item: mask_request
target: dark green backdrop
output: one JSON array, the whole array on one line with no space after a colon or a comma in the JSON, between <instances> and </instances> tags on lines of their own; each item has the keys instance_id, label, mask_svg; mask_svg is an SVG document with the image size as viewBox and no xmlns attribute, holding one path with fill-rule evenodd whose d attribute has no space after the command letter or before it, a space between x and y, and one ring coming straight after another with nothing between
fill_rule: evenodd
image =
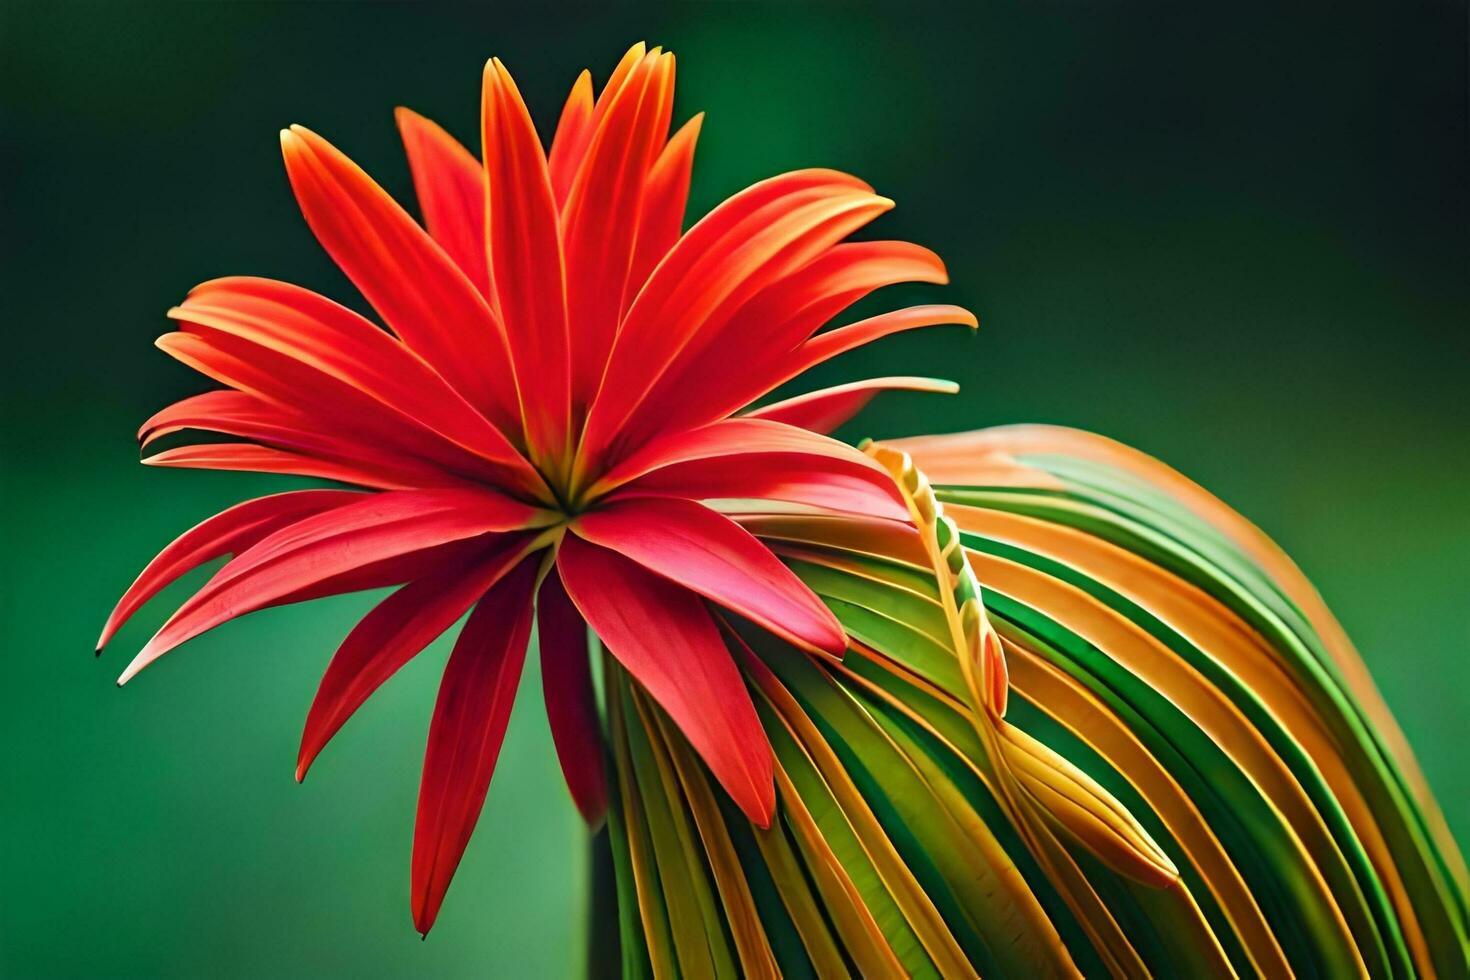
<instances>
[{"instance_id":1,"label":"dark green backdrop","mask_svg":"<svg viewBox=\"0 0 1470 980\"><path fill-rule=\"evenodd\" d=\"M90 648L110 602L161 544L214 509L279 484L265 479L144 470L131 433L149 412L203 384L150 347L168 308L196 281L233 272L288 278L358 302L304 229L281 172L276 130L299 120L335 141L399 196L409 188L390 109L407 103L474 140L480 66L490 53L504 57L545 124L582 66L602 77L629 43L643 37L679 53L679 117L708 109L694 187L698 211L750 181L790 167L830 164L859 173L900 204L875 230L933 246L947 258L956 285L924 295L973 306L983 330L901 338L841 364L840 376L928 372L961 381L958 398L904 396L867 413L850 434L892 435L1032 419L1088 426L1161 455L1221 494L1279 538L1315 578L1365 652L1462 839L1470 840L1469 558L1466 9L1456 4L1283 12L1218 4L1214 16L1122 4L1056 3L957 10L711 6L633 10L250 5L0 4L0 157L3 161L3 664L0 699L0 975L566 975L579 960L582 837L552 760L535 677L528 677L481 826L432 937L420 945L408 916L408 862L418 766L444 643L405 670L346 729L300 788L291 777L300 723L325 660L370 599L362 595L263 613L198 639L119 692L111 681L181 591L145 611L99 665Z\"/></svg>"}]
</instances>

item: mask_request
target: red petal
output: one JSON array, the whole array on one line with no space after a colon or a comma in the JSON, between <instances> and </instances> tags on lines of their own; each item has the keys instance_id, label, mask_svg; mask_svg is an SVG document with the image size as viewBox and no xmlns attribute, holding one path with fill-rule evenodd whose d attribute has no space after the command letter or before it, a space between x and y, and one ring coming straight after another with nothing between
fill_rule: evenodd
<instances>
[{"instance_id":1,"label":"red petal","mask_svg":"<svg viewBox=\"0 0 1470 980\"><path fill-rule=\"evenodd\" d=\"M402 585L430 575L442 568L451 566L462 567L500 545L509 542L524 544L528 539L527 534L507 534L492 533L413 550L374 561L312 582L267 603L263 608L285 605L336 595Z\"/></svg>"},{"instance_id":2,"label":"red petal","mask_svg":"<svg viewBox=\"0 0 1470 980\"><path fill-rule=\"evenodd\" d=\"M630 299L629 272L643 199L644 179L665 137L667 122L663 109L672 97L673 56L650 53L638 63L601 113L585 157L564 207L562 226L567 271L568 313L578 329L573 368L573 399L580 409L593 395L600 380L626 300Z\"/></svg>"},{"instance_id":3,"label":"red petal","mask_svg":"<svg viewBox=\"0 0 1470 980\"><path fill-rule=\"evenodd\" d=\"M908 330L941 325L964 325L974 329L979 325L974 314L960 307L945 305L929 305L912 307L879 315L819 334L800 345L788 359L786 372L775 383L781 383L833 357L887 336Z\"/></svg>"},{"instance_id":4,"label":"red petal","mask_svg":"<svg viewBox=\"0 0 1470 980\"><path fill-rule=\"evenodd\" d=\"M696 358L658 381L643 410L662 418L665 427L690 427L725 417L762 396L791 376L788 367L790 352L841 311L877 289L902 282L944 283L948 280L942 261L931 251L906 242L880 241L838 244L796 272L769 286L742 307L717 341Z\"/></svg>"},{"instance_id":5,"label":"red petal","mask_svg":"<svg viewBox=\"0 0 1470 980\"><path fill-rule=\"evenodd\" d=\"M834 171L810 170L778 176L751 186L720 205L683 236L654 271L631 306L619 332L597 398L591 407L583 442L585 465L596 467L604 451L651 386L696 336L705 338L722 326L745 299L794 264L801 265L810 246L827 241L834 227L885 204L858 180Z\"/></svg>"},{"instance_id":6,"label":"red petal","mask_svg":"<svg viewBox=\"0 0 1470 980\"><path fill-rule=\"evenodd\" d=\"M838 621L817 596L756 538L729 519L694 501L675 498L629 498L614 500L578 517L571 529L583 539L611 550L747 618L806 650L839 658L846 649L846 637Z\"/></svg>"},{"instance_id":7,"label":"red petal","mask_svg":"<svg viewBox=\"0 0 1470 980\"><path fill-rule=\"evenodd\" d=\"M893 499L892 486L876 481L871 473L847 467L838 468L827 458L777 453L752 453L740 455L696 460L668 466L628 484L627 492L678 496L710 502L722 511L744 513L790 510L744 502L767 501L793 504L828 514L864 515L889 520L909 519Z\"/></svg>"},{"instance_id":8,"label":"red petal","mask_svg":"<svg viewBox=\"0 0 1470 980\"><path fill-rule=\"evenodd\" d=\"M553 569L541 587L537 603L537 623L546 711L557 754L573 801L590 827L600 827L605 815L607 798L603 746L590 667L586 625L565 592L558 573Z\"/></svg>"},{"instance_id":9,"label":"red petal","mask_svg":"<svg viewBox=\"0 0 1470 980\"><path fill-rule=\"evenodd\" d=\"M977 321L974 315L960 306L932 305L907 308L879 315L819 334L807 340L790 353L778 353L786 349L777 346L764 356L753 353L744 359L743 369L738 373L716 368L716 363L731 364L728 356L720 363L708 358L681 380L680 391L701 393L698 398L685 397L675 408L666 399L656 403L664 409L669 424L701 424L704 420L722 417L822 362L895 333L933 326L956 324L976 328Z\"/></svg>"},{"instance_id":10,"label":"red petal","mask_svg":"<svg viewBox=\"0 0 1470 980\"><path fill-rule=\"evenodd\" d=\"M227 554L238 554L280 528L308 516L360 499L361 494L335 490L305 490L262 497L240 503L205 520L178 537L150 562L120 599L105 625L97 644L99 652L123 624L143 605L165 587L194 568Z\"/></svg>"},{"instance_id":11,"label":"red petal","mask_svg":"<svg viewBox=\"0 0 1470 980\"><path fill-rule=\"evenodd\" d=\"M200 446L162 453L143 461L151 465L222 468L233 459L244 463L240 468L253 469L252 462L264 462L270 472L294 472L304 465L316 475L380 489L400 489L466 485L465 481L432 464L401 453L384 453L369 440L326 431L310 417L240 391L220 390L186 398L154 414L139 431L140 444L144 450L161 437L188 429L203 430L241 437L271 450L264 456L247 451L242 459L239 454L243 446Z\"/></svg>"},{"instance_id":12,"label":"red petal","mask_svg":"<svg viewBox=\"0 0 1470 980\"><path fill-rule=\"evenodd\" d=\"M577 79L565 105L551 147L548 166L558 206L565 203L584 159L596 125L634 67L644 58L646 51L645 43L639 42L628 50L615 68L595 105L592 98L593 85L590 73L584 70Z\"/></svg>"},{"instance_id":13,"label":"red petal","mask_svg":"<svg viewBox=\"0 0 1470 980\"><path fill-rule=\"evenodd\" d=\"M853 382L816 391L777 402L746 413L741 417L762 419L779 422L820 433L830 433L854 416L882 391L897 390L952 394L958 392L958 385L951 381L914 377L886 377Z\"/></svg>"},{"instance_id":14,"label":"red petal","mask_svg":"<svg viewBox=\"0 0 1470 980\"><path fill-rule=\"evenodd\" d=\"M484 170L479 160L436 123L404 107L398 107L395 116L409 161L416 193L427 230L494 308L486 250Z\"/></svg>"},{"instance_id":15,"label":"red petal","mask_svg":"<svg viewBox=\"0 0 1470 980\"><path fill-rule=\"evenodd\" d=\"M611 551L568 534L558 552L558 568L570 597L610 651L672 718L746 816L761 827L769 827L775 805L771 749L743 680L702 599Z\"/></svg>"},{"instance_id":16,"label":"red petal","mask_svg":"<svg viewBox=\"0 0 1470 980\"><path fill-rule=\"evenodd\" d=\"M758 419L730 419L655 440L609 472L596 488L605 491L620 485L632 490L707 499L747 497L790 501L825 508L907 521L908 511L887 472L858 450L826 437L777 422Z\"/></svg>"},{"instance_id":17,"label":"red petal","mask_svg":"<svg viewBox=\"0 0 1470 980\"><path fill-rule=\"evenodd\" d=\"M659 290L661 272L670 267L673 252L657 270L630 311L608 370L603 392L612 389L614 404L627 406L604 413L604 419L618 418L617 446L635 447L666 427L667 416L660 402L650 402L646 396L661 377L678 372L721 338L738 308L765 286L789 273L890 207L891 202L864 191L813 191L759 210L708 253L678 288ZM624 349L622 338L640 330L650 321L638 315L639 309L660 309L652 343L633 343ZM618 363L617 352L641 348L643 360L630 368L628 357Z\"/></svg>"},{"instance_id":18,"label":"red petal","mask_svg":"<svg viewBox=\"0 0 1470 980\"><path fill-rule=\"evenodd\" d=\"M359 391L406 419L471 452L507 465L525 465L515 447L453 388L409 349L359 315L311 291L282 282L250 277L231 277L198 285L180 307L170 311L170 316L190 326L198 325L222 332L283 355Z\"/></svg>"},{"instance_id":19,"label":"red petal","mask_svg":"<svg viewBox=\"0 0 1470 980\"><path fill-rule=\"evenodd\" d=\"M584 70L577 78L565 104L553 139L548 159L548 169L556 201L560 205L565 202L574 178L591 138L591 125L593 110L593 87L590 72Z\"/></svg>"},{"instance_id":20,"label":"red petal","mask_svg":"<svg viewBox=\"0 0 1470 980\"><path fill-rule=\"evenodd\" d=\"M501 580L479 601L460 635L443 674L429 732L416 818L411 876L412 910L416 929L428 934L481 812L507 726L524 660L531 622L531 595L539 559L532 555Z\"/></svg>"},{"instance_id":21,"label":"red petal","mask_svg":"<svg viewBox=\"0 0 1470 980\"><path fill-rule=\"evenodd\" d=\"M236 335L201 324L188 323L188 331L165 334L154 343L165 353L219 382L308 417L313 425L331 435L378 446L383 452L432 463L441 470L472 480L519 488L535 493L542 484L539 477L525 462L497 463L445 440L430 429L392 409L349 384L305 362Z\"/></svg>"},{"instance_id":22,"label":"red petal","mask_svg":"<svg viewBox=\"0 0 1470 980\"><path fill-rule=\"evenodd\" d=\"M626 483L656 469L683 462L746 453L785 453L814 455L852 463L876 474L886 472L865 454L836 440L779 423L756 419L736 418L721 421L693 429L671 433L649 444L608 472L596 487L607 489Z\"/></svg>"},{"instance_id":23,"label":"red petal","mask_svg":"<svg viewBox=\"0 0 1470 980\"><path fill-rule=\"evenodd\" d=\"M610 74L597 101L593 118L594 126L600 119L608 110L608 105L626 82L635 67L640 63L647 53L645 42L637 42L628 49Z\"/></svg>"},{"instance_id":24,"label":"red petal","mask_svg":"<svg viewBox=\"0 0 1470 980\"><path fill-rule=\"evenodd\" d=\"M626 51L612 71L597 98L591 119L591 130L595 130L608 110L612 102L632 75L634 70L650 52L644 42L636 42ZM652 53L656 55L661 52L662 48L655 48Z\"/></svg>"},{"instance_id":25,"label":"red petal","mask_svg":"<svg viewBox=\"0 0 1470 980\"><path fill-rule=\"evenodd\" d=\"M879 288L905 282L944 284L949 280L943 261L930 250L905 241L868 241L837 244L796 272L767 288L738 314L728 335L732 344L755 349L774 346L786 351L809 338L817 329L843 309Z\"/></svg>"},{"instance_id":26,"label":"red petal","mask_svg":"<svg viewBox=\"0 0 1470 980\"><path fill-rule=\"evenodd\" d=\"M234 559L171 617L123 672L120 684L176 646L224 622L370 565L439 545L491 533L528 527L546 519L545 513L486 490L437 489L394 491L372 494L344 506L307 518L274 532Z\"/></svg>"},{"instance_id":27,"label":"red petal","mask_svg":"<svg viewBox=\"0 0 1470 980\"><path fill-rule=\"evenodd\" d=\"M269 447L244 443L240 444L206 444L178 447L160 452L141 460L144 465L173 468L280 474L320 479L371 489L386 490L403 490L425 485L416 481L404 481L394 474L355 463L345 463Z\"/></svg>"},{"instance_id":28,"label":"red petal","mask_svg":"<svg viewBox=\"0 0 1470 980\"><path fill-rule=\"evenodd\" d=\"M642 211L638 226L638 240L629 276L628 300L635 296L655 266L673 246L682 232L691 177L694 152L704 116L701 112L687 121L668 142L650 170L645 183Z\"/></svg>"},{"instance_id":29,"label":"red petal","mask_svg":"<svg viewBox=\"0 0 1470 980\"><path fill-rule=\"evenodd\" d=\"M327 251L398 336L505 432L511 432L520 412L504 333L480 292L442 248L371 178L328 142L301 126L282 132L283 152L290 181L306 220Z\"/></svg>"},{"instance_id":30,"label":"red petal","mask_svg":"<svg viewBox=\"0 0 1470 980\"><path fill-rule=\"evenodd\" d=\"M485 67L482 103L482 132L488 190L488 237L495 289L517 377L522 379L520 397L526 440L538 463L567 452L570 404L570 359L564 269L557 215L544 155L531 118L512 79L498 59L492 59Z\"/></svg>"},{"instance_id":31,"label":"red petal","mask_svg":"<svg viewBox=\"0 0 1470 980\"><path fill-rule=\"evenodd\" d=\"M326 669L305 723L296 772L297 781L302 780L315 757L342 726L378 687L458 620L522 555L526 539L518 536L499 543L487 554L465 563L451 562L401 588L375 607L348 635Z\"/></svg>"}]
</instances>

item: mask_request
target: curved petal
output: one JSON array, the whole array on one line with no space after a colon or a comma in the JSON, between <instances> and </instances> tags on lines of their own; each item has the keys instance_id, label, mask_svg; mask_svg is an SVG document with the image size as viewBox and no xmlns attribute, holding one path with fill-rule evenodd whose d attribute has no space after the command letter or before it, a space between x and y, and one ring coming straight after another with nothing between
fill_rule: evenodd
<instances>
[{"instance_id":1,"label":"curved petal","mask_svg":"<svg viewBox=\"0 0 1470 980\"><path fill-rule=\"evenodd\" d=\"M540 588L537 603L537 625L546 712L559 761L574 803L590 827L600 827L606 813L607 791L603 744L590 666L586 624L567 595L556 570L552 569Z\"/></svg>"},{"instance_id":2,"label":"curved petal","mask_svg":"<svg viewBox=\"0 0 1470 980\"><path fill-rule=\"evenodd\" d=\"M647 51L644 42L637 42L623 55L594 104L591 73L585 70L579 75L563 109L549 155L548 166L558 206L564 204L584 159L596 124L626 80L633 67L643 59Z\"/></svg>"},{"instance_id":3,"label":"curved petal","mask_svg":"<svg viewBox=\"0 0 1470 980\"><path fill-rule=\"evenodd\" d=\"M403 586L375 607L351 631L333 657L324 674L306 719L295 776L300 782L318 754L355 711L392 675L457 621L523 555L527 538L515 536L491 546L488 552L466 562L446 562L442 567Z\"/></svg>"},{"instance_id":4,"label":"curved petal","mask_svg":"<svg viewBox=\"0 0 1470 980\"><path fill-rule=\"evenodd\" d=\"M695 595L611 551L568 534L558 551L558 568L571 599L614 656L670 715L718 780L749 819L761 827L769 827L775 807L772 752L743 679L702 601Z\"/></svg>"},{"instance_id":5,"label":"curved petal","mask_svg":"<svg viewBox=\"0 0 1470 980\"><path fill-rule=\"evenodd\" d=\"M564 267L556 207L539 138L515 83L497 58L485 66L482 105L482 135L488 194L488 236L494 286L516 376L520 379L520 412L529 449L538 463L566 452L570 407L570 357Z\"/></svg>"},{"instance_id":6,"label":"curved petal","mask_svg":"<svg viewBox=\"0 0 1470 980\"><path fill-rule=\"evenodd\" d=\"M187 331L176 331L159 337L155 345L176 360L225 385L306 416L322 432L377 446L383 452L432 462L434 466L457 476L537 493L541 484L539 476L525 464L501 464L467 451L347 383L311 365L257 343L202 324L187 323Z\"/></svg>"},{"instance_id":7,"label":"curved petal","mask_svg":"<svg viewBox=\"0 0 1470 980\"><path fill-rule=\"evenodd\" d=\"M873 479L871 473L834 464L830 459L791 453L750 453L731 456L693 460L659 469L627 485L626 492L678 496L708 502L723 512L746 514L789 511L784 505L796 505L798 510L815 509L816 513L859 515L891 520L903 519L889 489Z\"/></svg>"},{"instance_id":8,"label":"curved petal","mask_svg":"<svg viewBox=\"0 0 1470 980\"><path fill-rule=\"evenodd\" d=\"M556 129L548 157L548 171L558 207L564 203L571 188L572 182L591 137L591 123L594 103L592 79L589 71L583 70L576 79L565 104Z\"/></svg>"},{"instance_id":9,"label":"curved petal","mask_svg":"<svg viewBox=\"0 0 1470 980\"><path fill-rule=\"evenodd\" d=\"M416 818L411 873L412 909L416 929L426 935L432 926L480 814L503 741L523 664L531 623L531 602L538 559L530 556L491 588L476 606L459 637L444 672L429 731Z\"/></svg>"},{"instance_id":10,"label":"curved petal","mask_svg":"<svg viewBox=\"0 0 1470 980\"><path fill-rule=\"evenodd\" d=\"M465 450L502 464L525 467L524 460L507 438L410 349L352 311L306 289L281 282L253 277L230 277L197 285L183 304L168 314L188 326L198 325L226 333L288 357L363 393L387 408Z\"/></svg>"},{"instance_id":11,"label":"curved petal","mask_svg":"<svg viewBox=\"0 0 1470 980\"><path fill-rule=\"evenodd\" d=\"M943 285L949 281L944 263L934 251L906 241L862 241L837 244L795 272L768 287L743 308L732 323L728 336L732 351L776 348L786 352L805 341L834 315L879 288L907 282Z\"/></svg>"},{"instance_id":12,"label":"curved petal","mask_svg":"<svg viewBox=\"0 0 1470 980\"><path fill-rule=\"evenodd\" d=\"M783 271L784 264L771 257L814 221L821 226L837 201L839 214L861 201L880 202L860 180L830 170L807 170L786 174L754 184L714 209L685 234L659 264L630 307L617 336L598 393L590 409L583 444L586 465L594 467L631 412L670 363L696 335L716 328L746 298ZM765 272L754 276L752 267Z\"/></svg>"},{"instance_id":13,"label":"curved petal","mask_svg":"<svg viewBox=\"0 0 1470 980\"><path fill-rule=\"evenodd\" d=\"M594 126L606 112L612 99L625 83L635 67L648 54L645 42L640 41L630 46L613 69L597 100L592 120Z\"/></svg>"},{"instance_id":14,"label":"curved petal","mask_svg":"<svg viewBox=\"0 0 1470 980\"><path fill-rule=\"evenodd\" d=\"M805 583L776 558L765 545L733 521L700 504L680 498L630 497L611 501L577 518L570 529L583 539L612 550L750 620L803 649L840 658L846 648L846 635L835 617Z\"/></svg>"},{"instance_id":15,"label":"curved petal","mask_svg":"<svg viewBox=\"0 0 1470 980\"><path fill-rule=\"evenodd\" d=\"M618 366L616 354L610 362L603 389L620 408L604 413L604 420L616 419L619 429L611 443L616 447L637 447L666 425L665 406L646 397L662 377L677 371L721 340L735 312L752 296L891 207L891 202L864 191L828 192L815 191L758 211L708 254L676 289L658 290L659 272L671 264L668 256L639 295L619 337L618 350L622 350L622 337L648 321L637 317L637 308L654 309L662 297L668 304L660 309L656 345L631 344L629 350L643 349L644 360L631 367L627 358ZM599 434L589 426L589 438Z\"/></svg>"},{"instance_id":16,"label":"curved petal","mask_svg":"<svg viewBox=\"0 0 1470 980\"><path fill-rule=\"evenodd\" d=\"M120 685L174 647L222 623L364 567L436 546L486 534L531 527L548 519L550 515L492 492L481 490L434 489L383 492L304 519L274 532L235 558L171 617L131 662L119 680Z\"/></svg>"},{"instance_id":17,"label":"curved petal","mask_svg":"<svg viewBox=\"0 0 1470 980\"><path fill-rule=\"evenodd\" d=\"M408 159L416 193L427 230L494 308L485 230L485 184L483 167L478 159L436 123L404 107L397 107L395 117Z\"/></svg>"},{"instance_id":18,"label":"curved petal","mask_svg":"<svg viewBox=\"0 0 1470 980\"><path fill-rule=\"evenodd\" d=\"M704 117L704 113L697 113L670 138L650 170L645 183L642 210L638 225L638 239L629 276L629 289L626 295L629 302L646 281L652 270L677 241L682 231L691 179L694 152Z\"/></svg>"},{"instance_id":19,"label":"curved petal","mask_svg":"<svg viewBox=\"0 0 1470 980\"><path fill-rule=\"evenodd\" d=\"M511 432L518 415L518 401L504 332L474 284L445 252L378 184L331 144L306 128L294 126L280 135L289 180L309 226L327 251L397 335L504 432Z\"/></svg>"},{"instance_id":20,"label":"curved petal","mask_svg":"<svg viewBox=\"0 0 1470 980\"><path fill-rule=\"evenodd\" d=\"M183 446L162 451L141 460L144 465L171 468L280 474L320 479L376 490L402 490L411 489L422 484L401 480L397 475L355 463L342 462L252 443L227 443Z\"/></svg>"},{"instance_id":21,"label":"curved petal","mask_svg":"<svg viewBox=\"0 0 1470 980\"><path fill-rule=\"evenodd\" d=\"M382 489L400 489L466 485L466 481L431 463L402 452L384 452L367 439L328 431L308 416L241 391L220 390L186 398L154 414L139 430L140 447L145 450L164 436L191 429L236 436L273 451L260 459L282 461L290 453L292 459L316 460L338 475L331 478ZM196 446L181 454L162 453L143 461L151 465L199 466L206 461L217 465L231 458L229 452L219 453L220 447ZM192 450L213 449L202 456Z\"/></svg>"},{"instance_id":22,"label":"curved petal","mask_svg":"<svg viewBox=\"0 0 1470 980\"><path fill-rule=\"evenodd\" d=\"M890 482L886 472L864 453L837 440L778 422L761 419L737 418L723 420L693 429L671 433L651 443L610 470L595 487L606 490L625 484L658 469L675 464L717 457L758 453L783 453L824 457L838 464L850 464Z\"/></svg>"},{"instance_id":23,"label":"curved petal","mask_svg":"<svg viewBox=\"0 0 1470 980\"><path fill-rule=\"evenodd\" d=\"M330 596L403 585L432 574L444 567L465 567L482 555L512 538L520 540L522 535L493 532L416 549L382 558L318 579L313 579L301 587L268 602L261 609L292 604Z\"/></svg>"},{"instance_id":24,"label":"curved petal","mask_svg":"<svg viewBox=\"0 0 1470 980\"><path fill-rule=\"evenodd\" d=\"M943 263L931 250L901 240L839 243L793 273L763 289L739 310L721 336L697 357L660 379L644 406L670 426L703 424L726 416L758 399L791 376L788 366L792 351L809 339L825 322L879 288L906 282L942 284L949 280Z\"/></svg>"},{"instance_id":25,"label":"curved petal","mask_svg":"<svg viewBox=\"0 0 1470 980\"><path fill-rule=\"evenodd\" d=\"M826 437L777 422L760 419L731 419L657 439L610 471L596 487L607 491L619 486L647 493L668 493L703 499L744 497L783 500L901 520L909 515L889 476L866 455L849 446Z\"/></svg>"},{"instance_id":26,"label":"curved petal","mask_svg":"<svg viewBox=\"0 0 1470 980\"><path fill-rule=\"evenodd\" d=\"M637 237L646 176L665 137L667 122L665 107L672 98L674 56L652 52L639 61L601 114L563 211L562 230L567 268L568 311L578 331L573 357L573 399L581 409L595 393L627 299L631 299L628 274Z\"/></svg>"},{"instance_id":27,"label":"curved petal","mask_svg":"<svg viewBox=\"0 0 1470 980\"><path fill-rule=\"evenodd\" d=\"M831 358L895 333L932 326L949 325L963 325L974 329L978 327L978 321L974 314L962 307L947 305L926 305L907 308L878 315L816 335L799 346L787 360L787 369L774 382L779 384Z\"/></svg>"},{"instance_id":28,"label":"curved petal","mask_svg":"<svg viewBox=\"0 0 1470 980\"><path fill-rule=\"evenodd\" d=\"M907 308L878 315L812 336L791 350L779 347L745 355L743 369L738 373L718 370L718 361L707 358L691 370L680 390L700 392L698 399L691 398L674 407L666 398L658 403L664 410L679 413L677 417L696 423L728 414L815 366L841 354L896 333L933 326L950 325L979 326L976 316L964 308L950 305L928 305Z\"/></svg>"},{"instance_id":29,"label":"curved petal","mask_svg":"<svg viewBox=\"0 0 1470 980\"><path fill-rule=\"evenodd\" d=\"M859 381L823 389L787 399L744 413L742 417L763 419L782 423L824 434L829 433L848 421L860 411L880 392L895 390L951 394L958 393L958 385L950 381L918 377L886 377Z\"/></svg>"},{"instance_id":30,"label":"curved petal","mask_svg":"<svg viewBox=\"0 0 1470 980\"><path fill-rule=\"evenodd\" d=\"M350 491L330 490L304 490L271 495L242 502L203 521L181 535L166 547L147 565L120 599L108 619L96 644L99 653L122 625L153 596L183 575L201 565L227 554L239 554L278 529L306 517L360 499L362 495Z\"/></svg>"}]
</instances>

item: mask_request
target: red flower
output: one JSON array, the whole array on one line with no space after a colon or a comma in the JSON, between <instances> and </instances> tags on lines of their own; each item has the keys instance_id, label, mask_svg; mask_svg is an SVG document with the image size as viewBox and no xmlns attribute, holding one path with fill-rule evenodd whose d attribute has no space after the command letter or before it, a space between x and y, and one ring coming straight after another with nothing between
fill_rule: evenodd
<instances>
[{"instance_id":1,"label":"red flower","mask_svg":"<svg viewBox=\"0 0 1470 980\"><path fill-rule=\"evenodd\" d=\"M827 169L792 172L744 189L680 235L700 116L669 137L675 58L638 44L623 59L595 102L587 72L576 82L547 155L512 79L497 59L485 67L482 111L483 165L435 124L404 109L397 113L424 218L423 228L333 145L300 126L281 133L288 176L311 230L380 316L388 330L317 294L274 280L229 277L200 285L170 315L179 328L157 341L162 350L226 386L167 407L142 426L143 445L184 429L215 431L239 440L166 449L144 460L153 465L298 474L362 488L304 490L250 500L208 519L165 548L124 595L102 633L103 644L142 603L186 571L226 553L234 557L170 618L124 671L120 683L186 640L251 610L349 591L401 584L354 628L329 664L305 725L297 778L350 715L404 663L471 609L446 667L430 728L411 865L415 925L427 932L475 825L500 748L536 608L548 716L570 792L589 823L600 821L605 803L603 750L589 668L585 623L674 719L745 814L762 826L773 818L772 756L750 698L706 603L729 609L817 655L841 656L847 639L834 616L736 517L766 510L845 511L905 521L908 514L885 473L861 452L803 428L830 430L884 387L936 387L919 379L876 379L732 415L814 364L901 329L975 320L959 307L913 307L817 334L828 320L877 287L903 281L945 282L944 266L931 252L904 242L842 242L892 205L859 180Z\"/></svg>"}]
</instances>

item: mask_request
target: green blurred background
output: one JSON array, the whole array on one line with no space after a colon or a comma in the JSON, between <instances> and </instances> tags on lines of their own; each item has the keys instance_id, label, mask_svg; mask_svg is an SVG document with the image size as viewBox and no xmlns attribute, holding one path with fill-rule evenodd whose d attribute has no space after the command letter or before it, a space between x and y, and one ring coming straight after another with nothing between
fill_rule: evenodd
<instances>
[{"instance_id":1,"label":"green blurred background","mask_svg":"<svg viewBox=\"0 0 1470 980\"><path fill-rule=\"evenodd\" d=\"M9 976L567 976L579 961L584 840L555 768L534 675L528 676L481 825L432 937L419 944L408 917L408 862L417 778L443 643L407 668L347 727L301 788L291 779L299 727L326 659L373 597L348 597L262 613L198 639L120 692L113 678L184 590L174 588L133 622L99 665L90 650L109 605L160 545L208 513L281 481L140 468L131 434L150 412L204 384L151 348L166 309L196 282L229 272L277 276L359 302L304 229L281 172L276 130L299 120L335 141L403 200L410 187L390 111L406 103L474 140L480 65L500 54L547 125L580 67L602 78L630 42L645 38L680 55L678 117L708 109L692 202L699 211L750 181L793 166L833 165L859 173L900 203L875 232L930 244L948 259L955 285L918 293L978 310L983 330L903 337L841 363L829 377L922 372L960 380L958 398L900 396L868 412L848 434L896 435L1033 419L1079 425L1123 439L1171 461L1255 518L1300 560L1353 633L1414 744L1461 840L1470 840L1470 594L1470 428L1467 248L1466 11L1463 4L1324 5L1314 11L1220 4L1211 15L1160 5L1054 3L986 8L752 7L498 9L424 6L39 4L0 2L0 164L3 168L3 606L4 667L0 701L0 973Z\"/></svg>"}]
</instances>

